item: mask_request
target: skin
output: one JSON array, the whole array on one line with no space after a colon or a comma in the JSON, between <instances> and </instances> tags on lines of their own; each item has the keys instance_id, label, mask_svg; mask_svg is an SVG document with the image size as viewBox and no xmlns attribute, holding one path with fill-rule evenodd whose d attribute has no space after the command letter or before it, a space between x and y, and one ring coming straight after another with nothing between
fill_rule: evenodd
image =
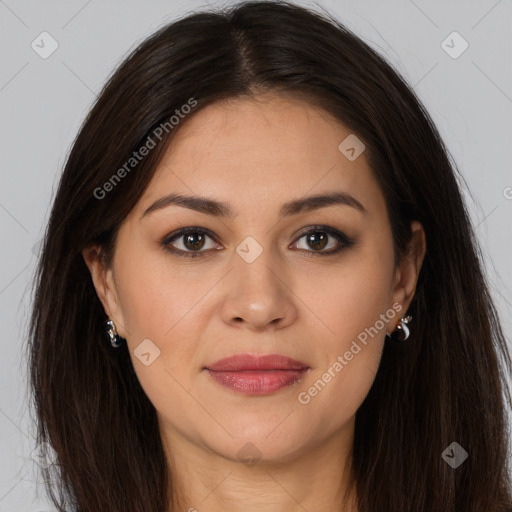
<instances>
[{"instance_id":1,"label":"skin","mask_svg":"<svg viewBox=\"0 0 512 512\"><path fill-rule=\"evenodd\" d=\"M284 512L338 510L349 481L355 414L372 385L380 360L386 332L391 334L411 303L426 249L425 234L420 223L412 222L414 253L394 267L391 231L384 198L363 153L350 162L337 147L351 132L329 114L297 99L268 94L252 99L234 99L206 107L182 123L143 196L120 227L111 268L103 267L97 246L83 252L104 310L127 342L139 381L157 411L162 439L182 501L179 510L219 512L244 511ZM268 395L248 396L221 386L202 368L229 355L247 352L254 354L281 353L305 363L311 368L298 383ZM306 405L298 400L298 394L308 390L349 348L360 333L374 324L395 303L403 308L356 354ZM337 190L348 192L364 205L366 214L348 205L334 205L280 219L278 210L285 201ZM153 202L172 192L212 198L229 204L236 215L229 220L173 205L142 215ZM218 239L205 238L201 258L179 257L164 249L160 240L179 229L190 226L208 228ZM314 224L330 226L357 240L334 255L318 255L304 234ZM250 264L235 251L248 235L254 238L264 251ZM145 338L159 348L161 354L146 367L133 353ZM254 465L246 465L236 454L250 441L262 455ZM194 248L183 235L173 241L174 247L191 252ZM352 494L342 510L357 512ZM321 252L340 246L332 236Z\"/></svg>"}]
</instances>

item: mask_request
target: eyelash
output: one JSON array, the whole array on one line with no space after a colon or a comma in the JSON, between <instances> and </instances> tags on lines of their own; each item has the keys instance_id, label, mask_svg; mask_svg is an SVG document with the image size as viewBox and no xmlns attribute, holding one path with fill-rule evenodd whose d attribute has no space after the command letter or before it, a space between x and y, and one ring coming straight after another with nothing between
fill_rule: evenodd
<instances>
[{"instance_id":1,"label":"eyelash","mask_svg":"<svg viewBox=\"0 0 512 512\"><path fill-rule=\"evenodd\" d=\"M161 242L164 249L180 257L192 258L201 257L212 250L200 251L185 251L172 247L170 244L179 238L189 234L197 234L206 235L217 243L216 238L210 231L203 228L195 227L187 227L179 230L166 236ZM319 232L328 234L343 245L334 250L320 252L311 250L299 249L299 251L313 254L307 256L325 256L337 254L342 250L354 245L355 239L348 236L342 232L327 226L318 225L311 226L309 230L301 234L296 240L294 244L307 235Z\"/></svg>"}]
</instances>

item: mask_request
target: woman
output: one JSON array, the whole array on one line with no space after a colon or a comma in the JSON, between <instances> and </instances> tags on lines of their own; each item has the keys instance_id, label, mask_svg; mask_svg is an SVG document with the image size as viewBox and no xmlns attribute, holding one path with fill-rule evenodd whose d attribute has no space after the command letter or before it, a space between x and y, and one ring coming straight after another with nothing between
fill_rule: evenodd
<instances>
[{"instance_id":1,"label":"woman","mask_svg":"<svg viewBox=\"0 0 512 512\"><path fill-rule=\"evenodd\" d=\"M504 376L512 368L504 337L483 273L479 250L446 148L426 111L404 80L376 53L334 19L288 3L249 2L225 11L196 13L166 26L142 43L117 70L102 91L73 144L52 209L39 268L29 344L30 366L39 441L54 450L57 458L44 474L50 496L61 511L243 511L448 512L504 511L512 508L505 410L511 404Z\"/></svg>"}]
</instances>

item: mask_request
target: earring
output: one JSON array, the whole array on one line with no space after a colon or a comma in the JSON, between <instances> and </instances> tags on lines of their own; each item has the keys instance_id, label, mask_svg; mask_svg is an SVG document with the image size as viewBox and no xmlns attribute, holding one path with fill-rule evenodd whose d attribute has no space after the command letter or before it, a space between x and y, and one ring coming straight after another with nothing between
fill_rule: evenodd
<instances>
[{"instance_id":1,"label":"earring","mask_svg":"<svg viewBox=\"0 0 512 512\"><path fill-rule=\"evenodd\" d=\"M407 325L412 319L411 315L406 316L400 319L400 323L390 335L386 333L386 337L391 340L398 342L402 342L406 341L409 337L410 331Z\"/></svg>"},{"instance_id":2,"label":"earring","mask_svg":"<svg viewBox=\"0 0 512 512\"><path fill-rule=\"evenodd\" d=\"M122 342L122 338L118 335L115 324L112 320L108 320L106 323L106 332L109 338L111 345L113 348L117 348L121 346Z\"/></svg>"}]
</instances>

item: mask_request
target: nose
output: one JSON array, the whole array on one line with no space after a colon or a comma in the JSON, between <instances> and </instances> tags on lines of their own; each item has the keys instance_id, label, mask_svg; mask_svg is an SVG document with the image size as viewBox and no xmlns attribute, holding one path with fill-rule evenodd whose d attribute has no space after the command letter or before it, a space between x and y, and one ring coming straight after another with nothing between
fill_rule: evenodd
<instances>
[{"instance_id":1,"label":"nose","mask_svg":"<svg viewBox=\"0 0 512 512\"><path fill-rule=\"evenodd\" d=\"M250 263L246 261L237 254L234 255L233 262L234 268L229 272L226 287L227 291L223 301L221 312L223 321L228 325L257 332L279 330L292 324L297 317L296 297L293 293L291 286L291 280L283 269L278 266L277 258L273 258L269 251L264 250L256 260Z\"/></svg>"}]
</instances>

